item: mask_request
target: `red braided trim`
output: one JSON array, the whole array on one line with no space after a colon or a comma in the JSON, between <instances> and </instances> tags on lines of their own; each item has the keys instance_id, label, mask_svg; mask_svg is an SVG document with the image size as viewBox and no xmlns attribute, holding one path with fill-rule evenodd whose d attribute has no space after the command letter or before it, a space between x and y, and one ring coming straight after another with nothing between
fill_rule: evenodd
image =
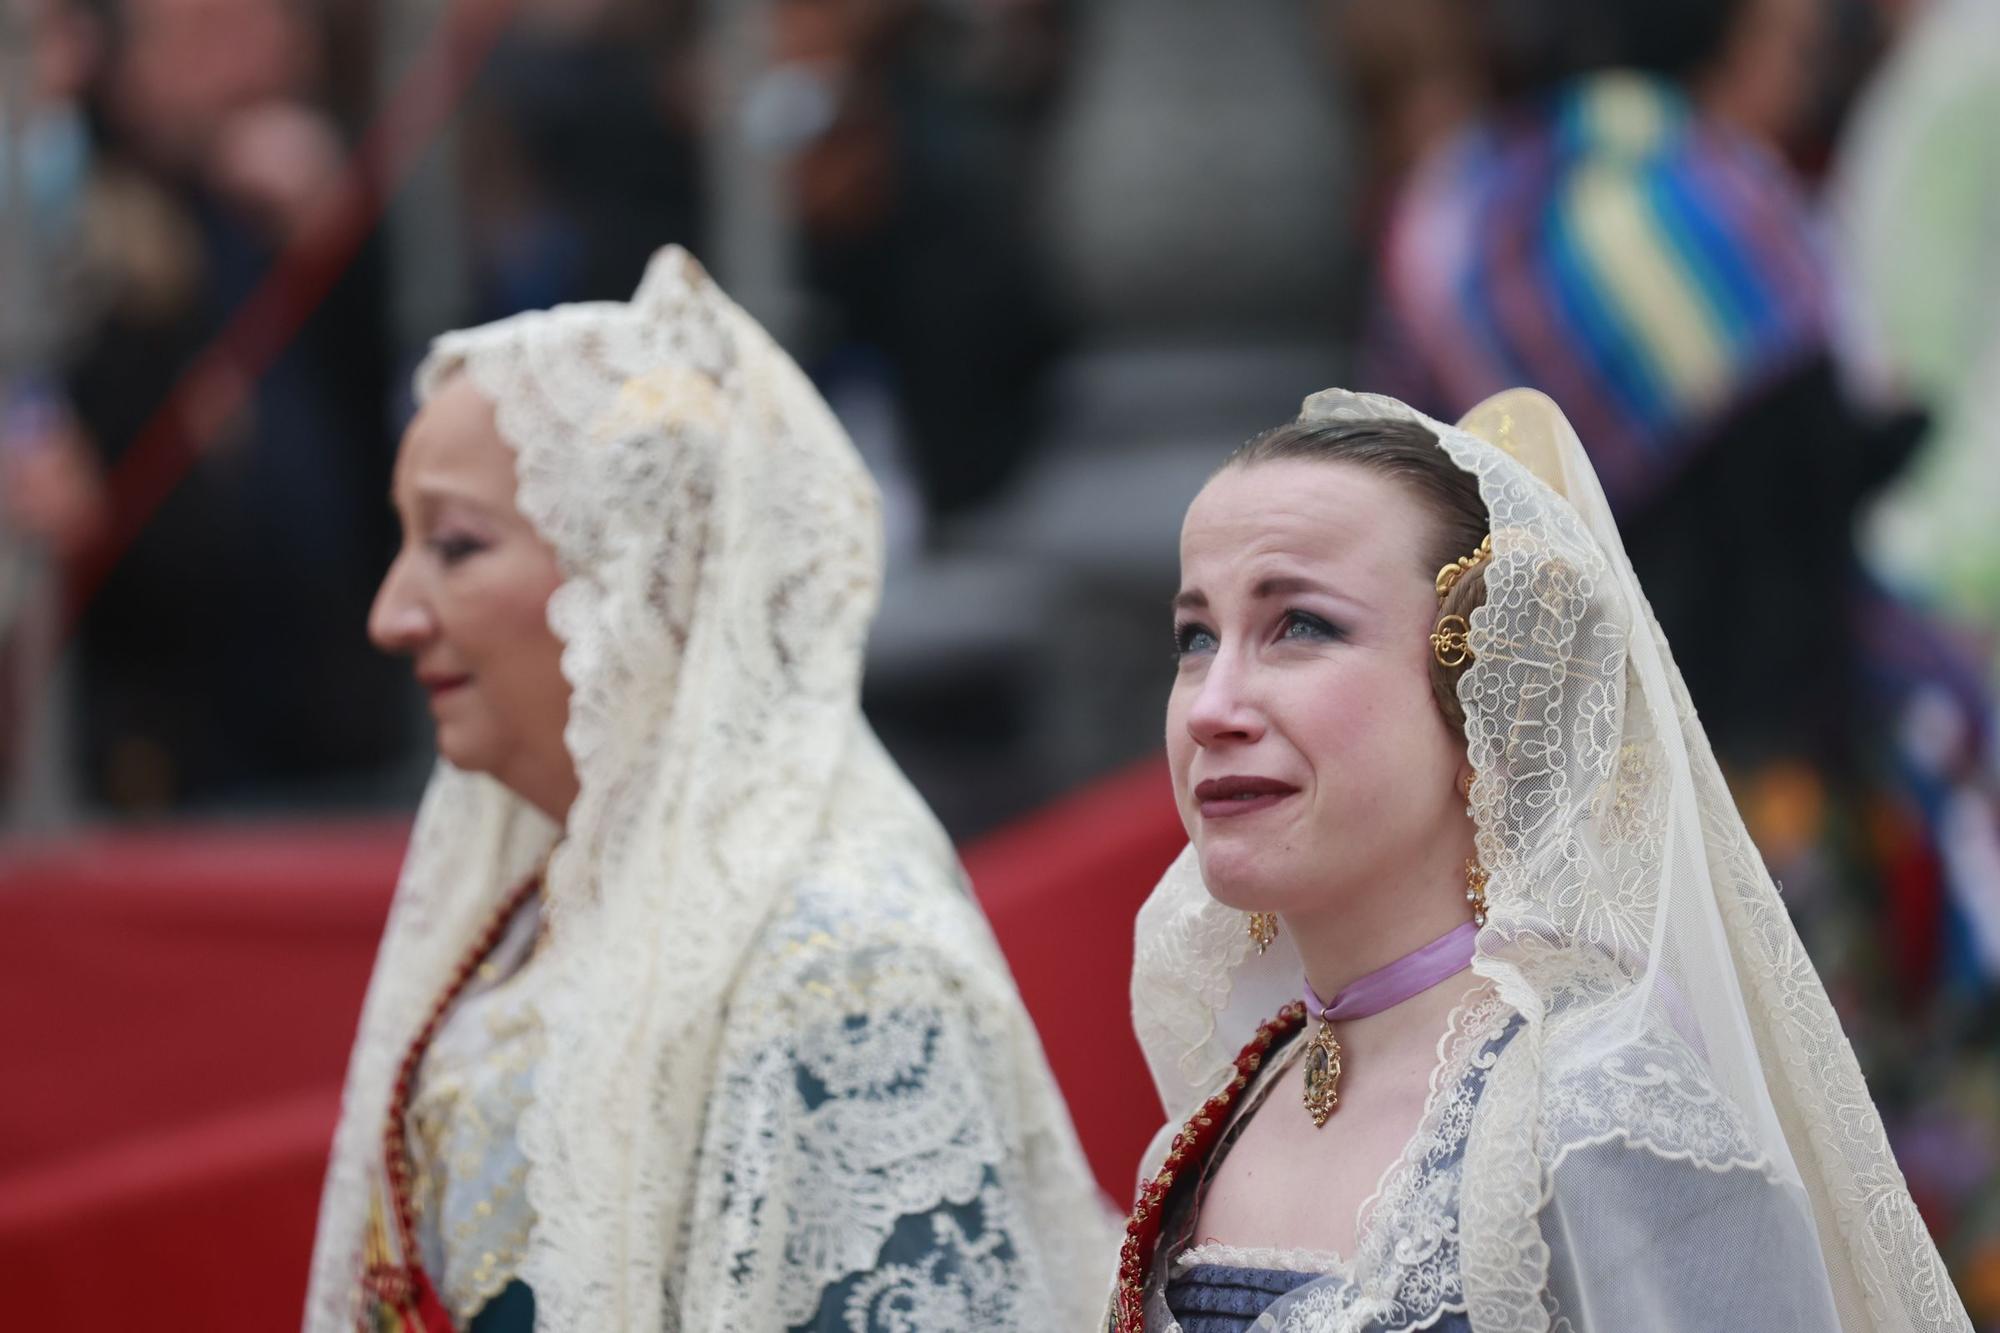
<instances>
[{"instance_id":1,"label":"red braided trim","mask_svg":"<svg viewBox=\"0 0 2000 1333\"><path fill-rule=\"evenodd\" d=\"M1157 1174L1140 1188L1125 1229L1111 1323L1111 1333L1144 1333L1144 1287L1159 1239L1164 1201L1178 1173L1203 1160L1215 1144L1237 1097L1244 1091L1272 1044L1303 1026L1306 1016L1305 1004L1294 1001L1261 1026L1234 1060L1235 1076L1196 1110L1175 1136Z\"/></svg>"},{"instance_id":2,"label":"red braided trim","mask_svg":"<svg viewBox=\"0 0 2000 1333\"><path fill-rule=\"evenodd\" d=\"M428 1330L444 1311L421 1267L416 1239L414 1202L411 1191L414 1168L407 1143L407 1113L419 1066L445 1017L498 942L509 922L541 885L539 873L513 889L461 961L404 1055L392 1091L384 1134L385 1163L394 1222L404 1262L404 1274L371 1273L372 1294L425 1320L411 1326Z\"/></svg>"}]
</instances>

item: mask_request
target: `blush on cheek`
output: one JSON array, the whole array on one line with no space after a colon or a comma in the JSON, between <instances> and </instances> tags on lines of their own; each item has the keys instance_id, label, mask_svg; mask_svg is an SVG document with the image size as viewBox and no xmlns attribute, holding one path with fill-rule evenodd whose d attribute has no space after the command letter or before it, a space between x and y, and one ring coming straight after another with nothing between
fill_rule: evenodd
<instances>
[{"instance_id":1,"label":"blush on cheek","mask_svg":"<svg viewBox=\"0 0 2000 1333\"><path fill-rule=\"evenodd\" d=\"M1201 839L1198 806L1189 790L1184 774L1176 773L1173 777L1174 800L1176 811L1184 832L1191 843L1199 846Z\"/></svg>"},{"instance_id":2,"label":"blush on cheek","mask_svg":"<svg viewBox=\"0 0 2000 1333\"><path fill-rule=\"evenodd\" d=\"M1188 772L1190 759L1175 742L1173 729L1177 722L1170 712L1168 741L1166 747L1171 788L1176 810L1184 831L1190 841L1198 843L1198 817L1190 790Z\"/></svg>"}]
</instances>

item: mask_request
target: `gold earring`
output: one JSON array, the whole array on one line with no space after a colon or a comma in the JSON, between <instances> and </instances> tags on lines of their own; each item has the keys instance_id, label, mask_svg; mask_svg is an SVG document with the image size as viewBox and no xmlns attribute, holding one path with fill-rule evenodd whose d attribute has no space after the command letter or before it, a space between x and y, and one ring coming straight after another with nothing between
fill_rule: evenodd
<instances>
[{"instance_id":1,"label":"gold earring","mask_svg":"<svg viewBox=\"0 0 2000 1333\"><path fill-rule=\"evenodd\" d=\"M1476 859L1467 859L1465 869L1467 888L1465 896L1472 909L1473 919L1476 925L1483 928L1487 921L1486 888L1489 876Z\"/></svg>"},{"instance_id":2,"label":"gold earring","mask_svg":"<svg viewBox=\"0 0 2000 1333\"><path fill-rule=\"evenodd\" d=\"M1278 934L1278 920L1275 913L1267 912L1251 912L1248 917L1247 929L1249 937L1257 952L1261 957Z\"/></svg>"},{"instance_id":3,"label":"gold earring","mask_svg":"<svg viewBox=\"0 0 2000 1333\"><path fill-rule=\"evenodd\" d=\"M1468 770L1459 781L1458 786L1465 799L1469 802L1476 775Z\"/></svg>"}]
</instances>

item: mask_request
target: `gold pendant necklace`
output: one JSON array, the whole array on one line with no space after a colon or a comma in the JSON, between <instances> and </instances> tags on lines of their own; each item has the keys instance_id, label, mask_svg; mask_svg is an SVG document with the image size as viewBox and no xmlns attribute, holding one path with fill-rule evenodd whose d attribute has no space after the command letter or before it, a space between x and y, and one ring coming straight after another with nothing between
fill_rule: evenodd
<instances>
[{"instance_id":1,"label":"gold pendant necklace","mask_svg":"<svg viewBox=\"0 0 2000 1333\"><path fill-rule=\"evenodd\" d=\"M1322 1018L1304 1051L1303 1059L1304 1071L1303 1103L1316 1128L1322 1127L1339 1104L1338 1084L1342 1070L1342 1047L1334 1035L1332 1025Z\"/></svg>"},{"instance_id":2,"label":"gold pendant necklace","mask_svg":"<svg viewBox=\"0 0 2000 1333\"><path fill-rule=\"evenodd\" d=\"M1306 1012L1318 1018L1320 1024L1305 1047L1303 1102L1316 1127L1322 1127L1338 1106L1343 1049L1333 1032L1333 1020L1358 1020L1380 1013L1464 970L1471 963L1484 913L1477 922L1465 923L1395 961L1346 985L1330 1004L1319 997L1308 980L1305 985Z\"/></svg>"}]
</instances>

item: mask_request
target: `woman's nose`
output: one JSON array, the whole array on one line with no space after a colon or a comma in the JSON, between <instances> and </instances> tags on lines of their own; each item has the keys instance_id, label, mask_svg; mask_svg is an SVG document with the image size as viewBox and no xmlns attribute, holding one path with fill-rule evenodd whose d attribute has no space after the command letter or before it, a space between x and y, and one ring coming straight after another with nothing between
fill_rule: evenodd
<instances>
[{"instance_id":1,"label":"woman's nose","mask_svg":"<svg viewBox=\"0 0 2000 1333\"><path fill-rule=\"evenodd\" d=\"M1253 742L1263 734L1262 713L1251 697L1242 664L1227 655L1219 655L1207 672L1187 714L1186 724L1192 738L1204 747L1223 741Z\"/></svg>"},{"instance_id":2,"label":"woman's nose","mask_svg":"<svg viewBox=\"0 0 2000 1333\"><path fill-rule=\"evenodd\" d=\"M434 631L435 622L409 577L404 558L399 555L385 575L370 611L367 628L370 639L380 650L390 653L414 653Z\"/></svg>"}]
</instances>

